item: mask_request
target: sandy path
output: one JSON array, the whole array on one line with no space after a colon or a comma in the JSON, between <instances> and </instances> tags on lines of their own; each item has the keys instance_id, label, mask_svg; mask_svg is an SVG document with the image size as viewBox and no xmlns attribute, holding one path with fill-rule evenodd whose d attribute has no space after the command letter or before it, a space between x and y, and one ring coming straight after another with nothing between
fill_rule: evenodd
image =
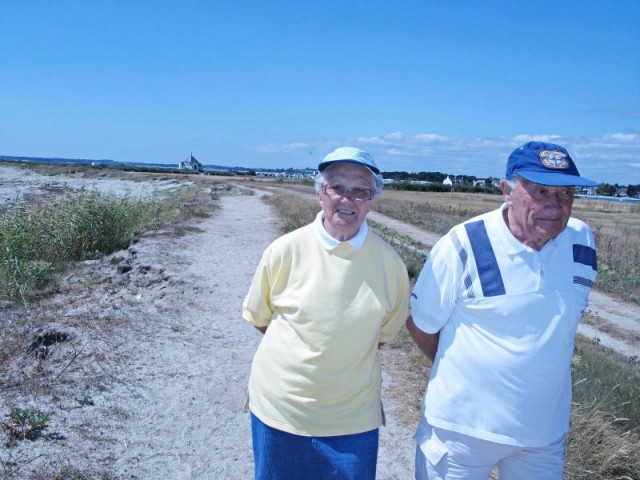
<instances>
[{"instance_id":1,"label":"sandy path","mask_svg":"<svg viewBox=\"0 0 640 480\"><path fill-rule=\"evenodd\" d=\"M272 213L258 196L223 196L221 212L214 218L199 224L203 231L176 242L168 253L166 242L160 241L153 247L144 245L144 254L156 261L163 258L170 265L184 265L181 276L194 284L195 295L175 318L164 320L164 332L148 332L157 338L144 348L145 355L136 356L130 370L142 372L136 380L143 387L126 408L140 413L121 436L130 439L116 464L119 474L133 474L140 478L157 478L159 472L172 479L247 479L252 477L253 468L248 415L242 408L251 360L261 337L256 330L240 318L240 306L262 251L278 234ZM413 454L412 432L389 421L389 427L382 432L378 479L410 479L412 466L407 459ZM174 256L169 263L167 255Z\"/></svg>"},{"instance_id":2,"label":"sandy path","mask_svg":"<svg viewBox=\"0 0 640 480\"><path fill-rule=\"evenodd\" d=\"M21 467L16 475L1 478L26 478L28 473L47 472L47 479L66 469L96 478L99 472L107 478L138 479L252 479L253 467L248 413L242 409L251 360L262 336L240 317L241 303L263 250L278 234L271 211L258 195L231 195L221 198L222 209L213 218L197 223L200 231L177 238L161 234L145 237L126 252L121 252L104 261L91 263L67 278L68 285L81 283L87 274L105 278L74 299L67 293L55 300L61 320L58 328L71 334L73 341L52 345L45 361L15 365L15 384L8 378L0 383L3 394L3 417L11 404L29 404L52 413L46 435L35 442L22 442L0 454L3 463L17 462ZM414 447L411 438L413 426L401 426L394 414L407 409L403 395L397 396L394 374L384 371L385 388L394 394L385 398L389 426L382 429L378 479L410 479ZM22 372L37 370L42 379L57 376L54 392L35 383L23 389L17 387ZM98 332L79 327L82 319L113 321L112 328ZM386 362L396 369L403 354L389 348L385 354ZM90 397L92 405L79 407L78 398ZM69 356L79 352L78 358L67 368ZM125 288L111 289L112 284L120 284Z\"/></svg>"},{"instance_id":3,"label":"sandy path","mask_svg":"<svg viewBox=\"0 0 640 480\"><path fill-rule=\"evenodd\" d=\"M222 211L215 217L199 224L202 231L170 243L163 239L138 247L139 255L149 256L151 262L162 261L164 266L179 267L179 275L188 287L179 302L183 305L172 315L150 329L149 336L153 337L133 359L131 370L140 373L135 380L139 385L133 398L127 400L127 408L138 414L120 435L129 441L117 457L116 470L121 474L133 474L137 478L208 479L251 479L253 465L251 455L248 416L243 410L245 386L253 353L260 339L260 334L240 318L240 304L262 251L277 234L270 213L257 196L225 196L222 200Z\"/></svg>"}]
</instances>

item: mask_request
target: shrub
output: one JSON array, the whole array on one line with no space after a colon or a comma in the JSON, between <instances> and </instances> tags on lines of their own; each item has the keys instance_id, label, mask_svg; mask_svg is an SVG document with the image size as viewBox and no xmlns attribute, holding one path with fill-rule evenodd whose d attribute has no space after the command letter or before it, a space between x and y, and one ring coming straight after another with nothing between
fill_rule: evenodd
<instances>
[{"instance_id":1,"label":"shrub","mask_svg":"<svg viewBox=\"0 0 640 480\"><path fill-rule=\"evenodd\" d=\"M68 262L91 259L128 247L138 234L185 218L202 217L212 210L213 197L202 199L199 191L181 191L176 197L158 201L151 199L136 200L82 190L78 192L66 193L58 197L36 200L30 203L15 205L0 214L0 298L13 299L24 298L46 281L50 272L61 268Z\"/></svg>"},{"instance_id":2,"label":"shrub","mask_svg":"<svg viewBox=\"0 0 640 480\"><path fill-rule=\"evenodd\" d=\"M2 426L11 440L35 440L46 427L50 418L50 416L33 407L19 408L21 407L13 407L10 411L7 421L2 423Z\"/></svg>"}]
</instances>

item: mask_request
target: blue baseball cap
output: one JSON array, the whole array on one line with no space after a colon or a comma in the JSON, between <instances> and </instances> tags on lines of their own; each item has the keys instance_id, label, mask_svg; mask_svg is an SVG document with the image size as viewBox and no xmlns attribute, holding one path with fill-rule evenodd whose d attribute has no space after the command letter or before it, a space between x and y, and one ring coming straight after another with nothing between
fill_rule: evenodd
<instances>
[{"instance_id":1,"label":"blue baseball cap","mask_svg":"<svg viewBox=\"0 0 640 480\"><path fill-rule=\"evenodd\" d=\"M597 182L581 177L575 164L566 149L556 144L541 142L528 142L512 152L508 159L505 178L510 179L515 175L519 175L531 182L538 184L552 186L596 186Z\"/></svg>"},{"instance_id":2,"label":"blue baseball cap","mask_svg":"<svg viewBox=\"0 0 640 480\"><path fill-rule=\"evenodd\" d=\"M375 174L380 174L380 170L377 166L375 161L371 155L367 152L353 147L340 147L325 156L322 162L319 164L318 169L321 172L330 165L337 162L346 162L358 164L366 167Z\"/></svg>"}]
</instances>

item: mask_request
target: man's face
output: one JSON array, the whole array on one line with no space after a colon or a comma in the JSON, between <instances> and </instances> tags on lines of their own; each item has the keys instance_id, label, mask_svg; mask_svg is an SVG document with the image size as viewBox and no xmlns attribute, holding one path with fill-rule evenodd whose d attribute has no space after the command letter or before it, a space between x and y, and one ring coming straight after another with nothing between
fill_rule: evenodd
<instances>
[{"instance_id":1,"label":"man's face","mask_svg":"<svg viewBox=\"0 0 640 480\"><path fill-rule=\"evenodd\" d=\"M510 230L519 241L537 250L541 249L549 240L555 237L565 229L571 213L574 195L574 187L564 186L559 187L536 184L523 179L513 190L503 179L500 184L508 209L506 213L506 219Z\"/></svg>"},{"instance_id":2,"label":"man's face","mask_svg":"<svg viewBox=\"0 0 640 480\"><path fill-rule=\"evenodd\" d=\"M343 162L330 165L324 172L326 183L322 191L318 193L319 199L324 212L324 226L328 233L337 240L344 241L351 239L357 234L372 205L375 186L372 173L365 167L352 163Z\"/></svg>"}]
</instances>

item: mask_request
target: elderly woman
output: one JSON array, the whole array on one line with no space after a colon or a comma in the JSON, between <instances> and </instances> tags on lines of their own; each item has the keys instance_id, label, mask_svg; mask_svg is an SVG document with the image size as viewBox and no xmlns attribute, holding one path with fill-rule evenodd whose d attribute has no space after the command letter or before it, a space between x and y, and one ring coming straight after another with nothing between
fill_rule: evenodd
<instances>
[{"instance_id":1,"label":"elderly woman","mask_svg":"<svg viewBox=\"0 0 640 480\"><path fill-rule=\"evenodd\" d=\"M328 154L320 164L315 186L321 209L314 222L275 240L264 252L243 305L243 316L264 334L253 361L248 390L248 405L250 409L256 479L345 479L362 480L375 478L378 444L378 430L384 421L381 400L381 372L377 348L395 337L408 316L409 284L406 268L395 250L367 227L366 217L375 198L382 190L382 178L374 160L367 152L352 147L342 147Z\"/></svg>"}]
</instances>

